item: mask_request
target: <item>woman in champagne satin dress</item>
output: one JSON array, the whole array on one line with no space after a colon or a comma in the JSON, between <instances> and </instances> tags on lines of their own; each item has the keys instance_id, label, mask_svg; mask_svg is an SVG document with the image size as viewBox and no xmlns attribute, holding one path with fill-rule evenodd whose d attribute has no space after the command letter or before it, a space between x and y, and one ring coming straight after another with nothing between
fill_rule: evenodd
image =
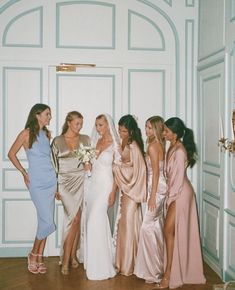
<instances>
[{"instance_id":1,"label":"woman in champagne satin dress","mask_svg":"<svg viewBox=\"0 0 235 290\"><path fill-rule=\"evenodd\" d=\"M139 233L142 221L141 202L146 201L147 187L147 172L144 157L144 147L140 129L139 129L136 121L132 115L124 115L119 121L119 134L122 140L121 151L121 158L120 163L114 164L113 168L115 179L115 181L121 192L120 205L117 220L117 225L114 234L114 239L116 239L116 265L117 271L121 274L128 276L133 274L139 238Z\"/></svg>"},{"instance_id":2,"label":"woman in champagne satin dress","mask_svg":"<svg viewBox=\"0 0 235 290\"><path fill-rule=\"evenodd\" d=\"M73 268L78 268L77 253L80 237L80 225L81 213L83 205L84 191L84 181L85 175L84 166L74 152L74 151L79 149L80 143L85 146L90 144L90 138L86 135L79 134L83 124L83 117L78 111L73 111L68 113L64 123L61 135L53 139L52 146L52 152L54 163L58 177L58 184L57 199L61 200L64 208L64 216L61 247L61 261L62 265L61 272L65 275L69 274L69 262Z\"/></svg>"},{"instance_id":3,"label":"woman in champagne satin dress","mask_svg":"<svg viewBox=\"0 0 235 290\"><path fill-rule=\"evenodd\" d=\"M186 172L188 167L192 167L196 162L196 146L194 140L193 131L185 126L182 120L176 117L168 119L165 123L164 137L170 142L170 146L167 152L166 159L167 192L166 203L166 209L167 209L164 227L164 234L166 246L166 253L165 257L166 267L161 283L157 285L156 289L176 288L180 287L184 284L204 284L206 280L203 273L203 265L200 240L198 219L195 194Z\"/></svg>"},{"instance_id":4,"label":"woman in champagne satin dress","mask_svg":"<svg viewBox=\"0 0 235 290\"><path fill-rule=\"evenodd\" d=\"M164 219L163 210L166 193L166 181L164 175L164 152L165 143L163 139L164 121L160 116L153 116L147 120L145 128L147 137L147 149L146 160L148 171L148 198L146 210L140 232L140 237L135 265L134 274L140 278L145 279L146 283L153 283L160 282L164 271L164 240L163 233Z\"/></svg>"}]
</instances>

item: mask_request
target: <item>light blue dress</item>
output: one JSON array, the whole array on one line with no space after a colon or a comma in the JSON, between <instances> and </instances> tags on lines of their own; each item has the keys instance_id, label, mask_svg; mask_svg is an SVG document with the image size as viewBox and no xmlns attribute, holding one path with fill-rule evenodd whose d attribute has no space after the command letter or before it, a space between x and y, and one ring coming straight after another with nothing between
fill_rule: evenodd
<instances>
[{"instance_id":1,"label":"light blue dress","mask_svg":"<svg viewBox=\"0 0 235 290\"><path fill-rule=\"evenodd\" d=\"M36 236L37 239L42 240L55 231L54 216L55 196L57 184L56 175L51 159L51 150L49 140L44 130L40 130L36 140L33 144L31 148L26 150L29 165L28 172L30 182L29 187L29 191L37 212L38 224Z\"/></svg>"}]
</instances>

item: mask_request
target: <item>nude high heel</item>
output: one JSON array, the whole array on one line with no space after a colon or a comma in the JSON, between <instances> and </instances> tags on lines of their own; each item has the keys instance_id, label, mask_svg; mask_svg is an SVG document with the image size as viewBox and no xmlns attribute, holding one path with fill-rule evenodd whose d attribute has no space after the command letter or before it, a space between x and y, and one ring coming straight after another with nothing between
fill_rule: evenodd
<instances>
[{"instance_id":1,"label":"nude high heel","mask_svg":"<svg viewBox=\"0 0 235 290\"><path fill-rule=\"evenodd\" d=\"M38 265L38 272L41 274L45 274L47 272L47 268L44 262L39 262ZM42 257L42 255L40 254L36 255L39 257Z\"/></svg>"},{"instance_id":2,"label":"nude high heel","mask_svg":"<svg viewBox=\"0 0 235 290\"><path fill-rule=\"evenodd\" d=\"M76 258L72 257L74 258L71 258L71 267L74 268L78 268L79 264L79 263Z\"/></svg>"},{"instance_id":3,"label":"nude high heel","mask_svg":"<svg viewBox=\"0 0 235 290\"><path fill-rule=\"evenodd\" d=\"M160 289L169 289L169 278L163 277L160 283L155 286L157 287L153 288L153 290Z\"/></svg>"},{"instance_id":4,"label":"nude high heel","mask_svg":"<svg viewBox=\"0 0 235 290\"><path fill-rule=\"evenodd\" d=\"M31 252L32 253L29 253L27 258L28 264L28 271L33 274L38 274L39 272L38 267L38 263L36 262L31 262L30 257L31 255L35 257L36 255L37 257L37 255Z\"/></svg>"},{"instance_id":5,"label":"nude high heel","mask_svg":"<svg viewBox=\"0 0 235 290\"><path fill-rule=\"evenodd\" d=\"M69 268L66 266L62 265L61 269L61 273L64 275L68 275L69 273Z\"/></svg>"}]
</instances>

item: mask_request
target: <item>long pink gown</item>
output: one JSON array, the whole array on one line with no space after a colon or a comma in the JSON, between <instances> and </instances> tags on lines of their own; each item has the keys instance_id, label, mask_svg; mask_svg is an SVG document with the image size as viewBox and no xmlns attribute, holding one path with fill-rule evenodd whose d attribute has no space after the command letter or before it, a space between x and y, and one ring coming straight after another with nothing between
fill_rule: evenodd
<instances>
[{"instance_id":1,"label":"long pink gown","mask_svg":"<svg viewBox=\"0 0 235 290\"><path fill-rule=\"evenodd\" d=\"M135 266L134 273L137 277L144 279L148 283L156 283L161 281L162 275L164 271L164 239L163 235L164 217L163 208L166 195L166 181L164 175L164 162L160 160L159 165L159 177L156 198L156 207L154 211L149 211L146 204L146 210L140 232L140 236L137 255ZM149 199L152 189L152 175L153 175L151 163L150 159L147 155L146 159L148 171L148 197Z\"/></svg>"},{"instance_id":2,"label":"long pink gown","mask_svg":"<svg viewBox=\"0 0 235 290\"><path fill-rule=\"evenodd\" d=\"M166 166L167 181L168 191L166 201L167 209L174 200L176 204L175 221L175 233L173 255L169 285L170 288L176 288L181 286L184 284L204 284L206 280L203 273L203 266L199 230L198 219L195 196L194 191L190 182L187 177L186 171L187 167L187 153L182 143L179 143L169 151L167 155Z\"/></svg>"},{"instance_id":3,"label":"long pink gown","mask_svg":"<svg viewBox=\"0 0 235 290\"><path fill-rule=\"evenodd\" d=\"M146 201L147 187L147 172L145 162L138 146L134 140L131 144L125 147L122 153L122 160L120 164L114 164L113 168L115 180L121 192L120 206L119 206L117 222L117 231L114 235L116 240L116 265L117 271L121 274L128 276L133 274L139 238L139 233L142 221L141 206L141 202Z\"/></svg>"}]
</instances>

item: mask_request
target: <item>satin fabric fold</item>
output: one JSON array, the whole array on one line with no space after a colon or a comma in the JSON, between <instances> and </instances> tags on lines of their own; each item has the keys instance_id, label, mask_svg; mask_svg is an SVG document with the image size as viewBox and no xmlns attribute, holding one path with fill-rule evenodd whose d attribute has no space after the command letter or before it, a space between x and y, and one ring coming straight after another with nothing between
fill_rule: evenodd
<instances>
[{"instance_id":1,"label":"satin fabric fold","mask_svg":"<svg viewBox=\"0 0 235 290\"><path fill-rule=\"evenodd\" d=\"M116 238L116 265L117 271L124 275L128 276L133 274L139 238L139 233L142 221L141 202L146 201L147 187L147 173L145 161L136 142L132 142L132 144L126 146L123 150L120 163L113 165L115 180L121 192L120 205L118 210L117 233L113 233Z\"/></svg>"},{"instance_id":2,"label":"satin fabric fold","mask_svg":"<svg viewBox=\"0 0 235 290\"><path fill-rule=\"evenodd\" d=\"M206 281L203 272L203 266L199 230L198 219L195 194L191 184L187 177L186 171L187 169L187 154L182 143L179 143L167 154L166 167L168 189L166 203L168 207L174 200L176 204L175 221L175 233L173 255L169 285L170 288L177 288L185 284L204 284ZM165 263L166 261L166 255L165 257Z\"/></svg>"},{"instance_id":3,"label":"satin fabric fold","mask_svg":"<svg viewBox=\"0 0 235 290\"><path fill-rule=\"evenodd\" d=\"M58 191L61 196L61 201L63 205L64 210L64 214L62 234L60 255L62 260L63 253L63 249L64 243L70 230L72 223L80 208L82 210L83 205L84 193L84 181L85 173L83 165L73 151L70 151L66 143L63 134L53 139L52 146L52 154L54 166L55 166L58 178ZM79 135L79 142L86 146L90 144L90 138L86 135ZM78 245L79 248L79 242Z\"/></svg>"},{"instance_id":4,"label":"satin fabric fold","mask_svg":"<svg viewBox=\"0 0 235 290\"><path fill-rule=\"evenodd\" d=\"M137 255L134 272L135 275L140 278L145 279L146 282L151 283L155 283L160 282L164 271L164 239L163 235L164 219L164 203L166 195L166 181L164 175L163 169L164 165L163 161L159 161L159 177L157 190L156 197L156 208L152 211L148 210L147 205L143 221L140 232L140 236ZM153 173L150 159L147 155L146 159L148 171L148 200L152 191L152 179Z\"/></svg>"}]
</instances>

